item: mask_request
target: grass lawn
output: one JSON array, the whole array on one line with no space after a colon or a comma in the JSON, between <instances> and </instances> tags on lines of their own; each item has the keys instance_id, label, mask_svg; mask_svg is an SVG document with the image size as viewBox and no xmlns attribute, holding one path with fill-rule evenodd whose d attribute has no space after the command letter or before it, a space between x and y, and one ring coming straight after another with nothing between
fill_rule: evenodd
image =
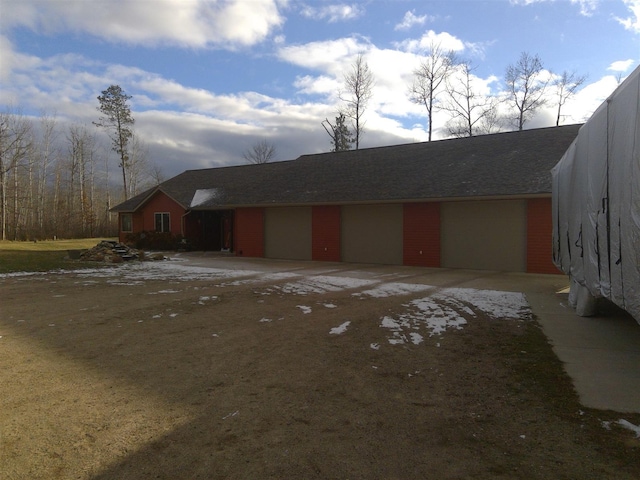
<instances>
[{"instance_id":1,"label":"grass lawn","mask_svg":"<svg viewBox=\"0 0 640 480\"><path fill-rule=\"evenodd\" d=\"M64 269L77 268L82 265L77 262L68 260L68 250L79 250L92 248L105 238L84 238L86 239L53 240L30 242L0 241L0 273L7 273L21 271L45 271L57 269Z\"/></svg>"}]
</instances>

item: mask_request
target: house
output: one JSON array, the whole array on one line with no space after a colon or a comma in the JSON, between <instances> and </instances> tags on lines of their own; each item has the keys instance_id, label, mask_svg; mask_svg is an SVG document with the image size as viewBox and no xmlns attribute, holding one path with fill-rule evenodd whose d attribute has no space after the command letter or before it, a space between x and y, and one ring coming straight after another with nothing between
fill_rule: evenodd
<instances>
[{"instance_id":1,"label":"house","mask_svg":"<svg viewBox=\"0 0 640 480\"><path fill-rule=\"evenodd\" d=\"M338 152L304 155L295 160L255 165L245 165L187 171L113 208L119 214L120 238L123 242L127 234L145 231L162 231L185 236L199 250L229 250L240 256L286 259L352 262L545 273L559 273L551 260L551 169L576 137L580 125L557 127Z\"/></svg>"},{"instance_id":2,"label":"house","mask_svg":"<svg viewBox=\"0 0 640 480\"><path fill-rule=\"evenodd\" d=\"M579 131L577 137L552 171L553 211L553 253L555 264L571 278L570 302L579 314L585 316L597 313L597 298L606 298L628 312L640 323L640 67L637 67L600 106Z\"/></svg>"}]
</instances>

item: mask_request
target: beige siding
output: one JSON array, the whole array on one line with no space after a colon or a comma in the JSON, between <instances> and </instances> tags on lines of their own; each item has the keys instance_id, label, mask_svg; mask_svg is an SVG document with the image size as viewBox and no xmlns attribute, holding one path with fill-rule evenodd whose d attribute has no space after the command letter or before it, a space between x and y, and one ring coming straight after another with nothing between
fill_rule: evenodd
<instances>
[{"instance_id":1,"label":"beige siding","mask_svg":"<svg viewBox=\"0 0 640 480\"><path fill-rule=\"evenodd\" d=\"M402 264L403 259L402 252L402 220L403 216L402 205L360 205L358 206L343 206L341 214L342 218L342 237L341 242L342 260L348 262L388 264Z\"/></svg>"},{"instance_id":2,"label":"beige siding","mask_svg":"<svg viewBox=\"0 0 640 480\"><path fill-rule=\"evenodd\" d=\"M277 259L306 260L311 260L312 233L311 212L311 207L275 207L265 209L265 257Z\"/></svg>"},{"instance_id":3,"label":"beige siding","mask_svg":"<svg viewBox=\"0 0 640 480\"><path fill-rule=\"evenodd\" d=\"M526 202L522 200L507 201L447 202L442 204L441 216L441 236L442 268L458 268L513 271L522 272L526 270Z\"/></svg>"}]
</instances>

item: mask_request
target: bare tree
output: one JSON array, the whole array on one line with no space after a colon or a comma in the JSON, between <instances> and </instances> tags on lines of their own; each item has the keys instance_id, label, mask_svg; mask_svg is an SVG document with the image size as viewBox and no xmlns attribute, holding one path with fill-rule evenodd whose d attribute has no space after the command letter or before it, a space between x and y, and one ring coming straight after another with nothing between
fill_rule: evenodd
<instances>
[{"instance_id":1,"label":"bare tree","mask_svg":"<svg viewBox=\"0 0 640 480\"><path fill-rule=\"evenodd\" d=\"M19 223L19 169L22 163L27 157L32 146L32 131L31 124L22 115L3 112L0 115L0 231L2 240L7 240L9 215L11 213L12 237L15 241L18 237ZM11 176L13 180L13 193L12 212L9 212L9 181Z\"/></svg>"},{"instance_id":2,"label":"bare tree","mask_svg":"<svg viewBox=\"0 0 640 480\"><path fill-rule=\"evenodd\" d=\"M162 170L162 168L154 163L154 164L151 165L149 175L150 173L150 179L153 186L159 185L160 183L164 182L166 178Z\"/></svg>"},{"instance_id":3,"label":"bare tree","mask_svg":"<svg viewBox=\"0 0 640 480\"><path fill-rule=\"evenodd\" d=\"M133 133L131 127L134 123L130 108L127 102L133 97L128 95L117 85L112 85L106 90L102 91L102 95L97 97L100 104L97 108L103 114L94 125L106 129L112 142L112 150L116 152L119 156L120 161L119 165L122 171L124 199L128 199L127 172L129 157L128 145Z\"/></svg>"},{"instance_id":4,"label":"bare tree","mask_svg":"<svg viewBox=\"0 0 640 480\"><path fill-rule=\"evenodd\" d=\"M509 103L515 108L517 114L514 119L517 126L518 130L522 130L526 122L534 115L536 111L546 103L544 95L549 81L543 77L543 65L538 55L531 55L524 51L517 62L508 66L506 70L505 79L508 90Z\"/></svg>"},{"instance_id":5,"label":"bare tree","mask_svg":"<svg viewBox=\"0 0 640 480\"><path fill-rule=\"evenodd\" d=\"M455 67L455 72L448 76L445 82L448 99L442 108L450 112L452 116L451 120L447 123L447 128L450 134L456 137L464 137L487 133L493 133L495 125L494 119L497 115L497 98L479 94L474 86L473 68L468 62L463 62Z\"/></svg>"},{"instance_id":6,"label":"bare tree","mask_svg":"<svg viewBox=\"0 0 640 480\"><path fill-rule=\"evenodd\" d=\"M345 104L344 115L352 120L353 128L353 134L355 138L355 150L359 149L360 140L364 133L364 125L363 116L368 103L372 96L372 91L374 84L373 74L364 58L363 54L359 54L352 66L351 72L344 77L344 91L340 93L340 98Z\"/></svg>"},{"instance_id":7,"label":"bare tree","mask_svg":"<svg viewBox=\"0 0 640 480\"><path fill-rule=\"evenodd\" d=\"M274 145L269 142L265 139L261 139L253 144L251 148L243 153L244 158L250 163L257 164L261 164L270 162L276 154L276 149Z\"/></svg>"},{"instance_id":8,"label":"bare tree","mask_svg":"<svg viewBox=\"0 0 640 480\"><path fill-rule=\"evenodd\" d=\"M95 139L84 125L70 125L67 138L69 149L68 167L67 171L68 175L67 202L68 225L73 226L75 235L92 235L96 218L93 206L93 198L92 191L95 156Z\"/></svg>"},{"instance_id":9,"label":"bare tree","mask_svg":"<svg viewBox=\"0 0 640 480\"><path fill-rule=\"evenodd\" d=\"M453 70L455 63L455 55L453 51L444 51L440 43L432 42L426 57L414 72L414 79L410 88L409 97L412 102L420 105L424 105L427 111L427 121L428 141L432 140L433 120L433 115L437 107L438 96L443 92L443 84Z\"/></svg>"},{"instance_id":10,"label":"bare tree","mask_svg":"<svg viewBox=\"0 0 640 480\"><path fill-rule=\"evenodd\" d=\"M150 175L150 164L148 152L148 148L145 143L141 140L139 136L134 133L131 138L129 152L129 161L127 165L127 173L129 193L130 197L137 195L140 191L142 186L146 184L145 181Z\"/></svg>"},{"instance_id":11,"label":"bare tree","mask_svg":"<svg viewBox=\"0 0 640 480\"><path fill-rule=\"evenodd\" d=\"M58 159L58 153L56 143L57 138L56 123L56 118L42 111L40 119L40 124L41 136L38 148L39 161L38 166L37 206L36 211L38 227L38 236L44 236L45 228L45 219L49 219L50 215L47 209L47 182L51 165Z\"/></svg>"},{"instance_id":12,"label":"bare tree","mask_svg":"<svg viewBox=\"0 0 640 480\"><path fill-rule=\"evenodd\" d=\"M573 96L586 79L586 75L578 75L574 72L569 72L565 70L562 74L553 80L553 84L556 89L556 95L558 108L557 111L556 126L559 126L561 119L561 110L567 100Z\"/></svg>"},{"instance_id":13,"label":"bare tree","mask_svg":"<svg viewBox=\"0 0 640 480\"><path fill-rule=\"evenodd\" d=\"M346 151L351 149L354 140L351 132L346 125L346 118L344 113L340 113L335 119L335 124L332 124L327 118L322 122L322 126L330 137L331 138L332 152Z\"/></svg>"}]
</instances>

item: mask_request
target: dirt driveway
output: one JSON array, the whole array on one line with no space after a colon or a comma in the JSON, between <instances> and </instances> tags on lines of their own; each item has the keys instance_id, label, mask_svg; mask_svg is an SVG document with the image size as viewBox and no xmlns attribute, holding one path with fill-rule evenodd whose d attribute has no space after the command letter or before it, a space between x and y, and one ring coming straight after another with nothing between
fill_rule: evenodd
<instances>
[{"instance_id":1,"label":"dirt driveway","mask_svg":"<svg viewBox=\"0 0 640 480\"><path fill-rule=\"evenodd\" d=\"M612 413L583 408L534 318L521 285L551 294L563 286L563 277L510 275L430 269L266 261L185 254L176 259L62 273L3 275L0 285L0 479L463 479L637 478L640 467L640 442L630 431L614 425Z\"/></svg>"}]
</instances>

